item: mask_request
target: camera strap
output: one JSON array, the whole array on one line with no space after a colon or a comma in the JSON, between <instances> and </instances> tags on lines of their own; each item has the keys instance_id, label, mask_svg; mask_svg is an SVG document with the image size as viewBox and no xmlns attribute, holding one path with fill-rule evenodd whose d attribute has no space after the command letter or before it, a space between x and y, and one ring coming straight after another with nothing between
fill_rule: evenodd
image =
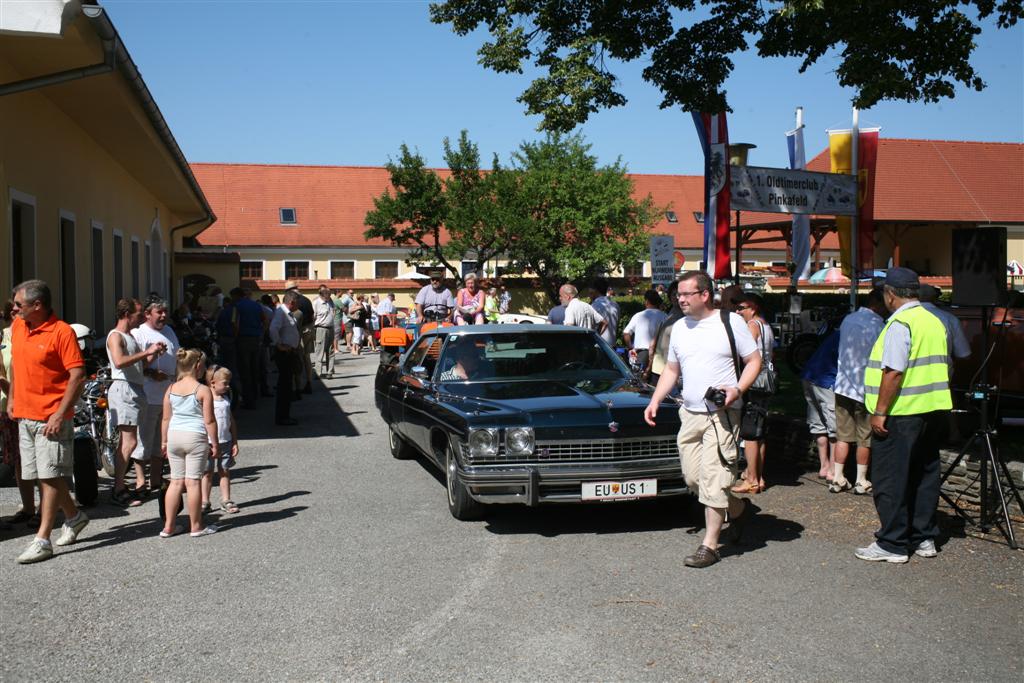
<instances>
[{"instance_id":1,"label":"camera strap","mask_svg":"<svg viewBox=\"0 0 1024 683\"><path fill-rule=\"evenodd\" d=\"M723 308L720 312L721 319L725 328L729 342L736 376L738 382L741 375L741 368L734 335L729 319L730 313Z\"/></svg>"}]
</instances>

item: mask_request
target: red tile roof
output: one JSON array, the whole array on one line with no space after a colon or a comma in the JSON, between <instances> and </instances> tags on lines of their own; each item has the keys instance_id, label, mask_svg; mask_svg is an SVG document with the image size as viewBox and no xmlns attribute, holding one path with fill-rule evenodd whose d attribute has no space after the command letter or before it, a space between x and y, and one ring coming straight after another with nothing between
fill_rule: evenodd
<instances>
[{"instance_id":1,"label":"red tile roof","mask_svg":"<svg viewBox=\"0 0 1024 683\"><path fill-rule=\"evenodd\" d=\"M382 240L365 240L365 215L373 206L373 199L390 187L388 172L382 167L194 163L192 169L219 220L198 237L202 245L317 247L390 246ZM1024 145L1013 143L957 142L881 138L879 151L875 215L877 221L960 222L1024 222ZM679 217L676 224L662 218L652 232L674 235L677 248L699 248L703 245L702 226L694 220L693 213L703 211L703 180L702 176L631 174L637 198L650 194L658 206L667 206ZM782 214L744 212L742 225L777 225L791 220ZM279 223L279 208L296 208L297 225L284 226ZM829 170L827 148L807 165L812 170ZM784 248L786 243L781 240L749 246L762 249ZM828 234L822 244L827 248L836 248L835 234ZM448 170L437 171L444 178Z\"/></svg>"}]
</instances>

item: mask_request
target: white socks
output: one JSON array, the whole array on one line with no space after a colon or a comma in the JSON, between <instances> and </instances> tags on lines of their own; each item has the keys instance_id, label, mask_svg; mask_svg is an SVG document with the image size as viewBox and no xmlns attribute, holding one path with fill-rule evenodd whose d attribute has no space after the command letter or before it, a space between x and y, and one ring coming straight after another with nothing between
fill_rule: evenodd
<instances>
[{"instance_id":1,"label":"white socks","mask_svg":"<svg viewBox=\"0 0 1024 683\"><path fill-rule=\"evenodd\" d=\"M857 464L857 482L868 482L867 477L868 465Z\"/></svg>"},{"instance_id":2,"label":"white socks","mask_svg":"<svg viewBox=\"0 0 1024 683\"><path fill-rule=\"evenodd\" d=\"M833 482L841 482L845 481L845 477L843 472L845 464L836 462L833 466L834 471L833 474Z\"/></svg>"}]
</instances>

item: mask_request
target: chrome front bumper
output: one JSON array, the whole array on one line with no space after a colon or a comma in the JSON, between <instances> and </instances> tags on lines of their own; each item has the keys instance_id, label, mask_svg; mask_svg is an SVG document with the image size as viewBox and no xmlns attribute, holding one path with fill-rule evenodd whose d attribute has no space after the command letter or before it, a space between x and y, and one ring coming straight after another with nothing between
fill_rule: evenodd
<instances>
[{"instance_id":1,"label":"chrome front bumper","mask_svg":"<svg viewBox=\"0 0 1024 683\"><path fill-rule=\"evenodd\" d=\"M459 464L457 476L472 498L482 503L518 503L532 506L550 502L581 502L583 482L622 481L640 479L658 479L658 497L682 495L687 491L678 457L660 458L627 461L560 464L548 463L468 465Z\"/></svg>"}]
</instances>

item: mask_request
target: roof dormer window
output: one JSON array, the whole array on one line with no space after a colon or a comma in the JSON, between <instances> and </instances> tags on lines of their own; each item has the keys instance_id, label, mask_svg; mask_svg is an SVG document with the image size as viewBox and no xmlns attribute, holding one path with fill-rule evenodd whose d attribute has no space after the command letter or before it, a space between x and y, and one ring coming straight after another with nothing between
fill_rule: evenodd
<instances>
[{"instance_id":1,"label":"roof dormer window","mask_svg":"<svg viewBox=\"0 0 1024 683\"><path fill-rule=\"evenodd\" d=\"M676 212L671 210L665 212L665 216L666 220L670 223L678 223L678 218Z\"/></svg>"},{"instance_id":2,"label":"roof dormer window","mask_svg":"<svg viewBox=\"0 0 1024 683\"><path fill-rule=\"evenodd\" d=\"M292 225L297 223L296 212L295 208L279 208L280 222L283 225Z\"/></svg>"}]
</instances>

